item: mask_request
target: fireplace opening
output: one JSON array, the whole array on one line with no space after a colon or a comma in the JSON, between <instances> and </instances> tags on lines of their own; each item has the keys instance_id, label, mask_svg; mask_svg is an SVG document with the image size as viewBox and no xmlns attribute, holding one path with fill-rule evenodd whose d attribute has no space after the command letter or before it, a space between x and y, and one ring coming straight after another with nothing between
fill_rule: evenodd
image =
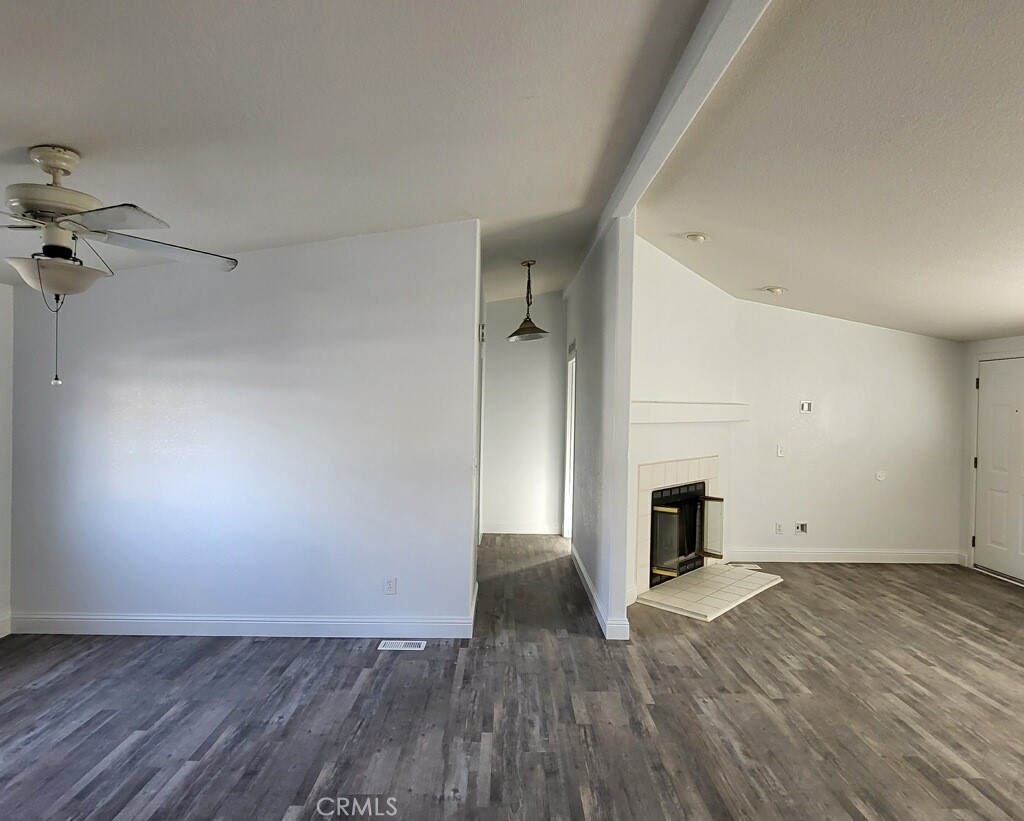
<instances>
[{"instance_id":1,"label":"fireplace opening","mask_svg":"<svg viewBox=\"0 0 1024 821\"><path fill-rule=\"evenodd\" d=\"M705 558L722 558L722 518L723 498L706 496L706 483L702 481L652 491L650 587L702 567Z\"/></svg>"}]
</instances>

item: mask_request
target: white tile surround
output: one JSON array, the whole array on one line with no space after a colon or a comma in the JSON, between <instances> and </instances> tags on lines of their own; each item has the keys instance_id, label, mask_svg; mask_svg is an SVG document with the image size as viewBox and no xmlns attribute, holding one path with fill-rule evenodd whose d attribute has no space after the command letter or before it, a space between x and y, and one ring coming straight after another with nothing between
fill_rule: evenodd
<instances>
[{"instance_id":1,"label":"white tile surround","mask_svg":"<svg viewBox=\"0 0 1024 821\"><path fill-rule=\"evenodd\" d=\"M649 589L650 564L651 498L653 490L691 482L705 481L707 495L719 496L719 457L714 455L685 459L638 464L637 542L636 551L637 562L636 575L638 593ZM715 564L718 560L706 559L706 565Z\"/></svg>"}]
</instances>

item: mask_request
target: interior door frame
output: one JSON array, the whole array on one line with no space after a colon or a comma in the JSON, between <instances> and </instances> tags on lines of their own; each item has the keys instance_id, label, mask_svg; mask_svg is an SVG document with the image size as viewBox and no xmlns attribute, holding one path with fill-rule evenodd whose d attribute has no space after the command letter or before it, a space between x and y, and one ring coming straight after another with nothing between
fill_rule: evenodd
<instances>
[{"instance_id":1,"label":"interior door frame","mask_svg":"<svg viewBox=\"0 0 1024 821\"><path fill-rule=\"evenodd\" d=\"M576 375L576 343L574 339L568 346L566 365L566 414L565 457L563 477L563 511L562 536L571 540L573 531L574 472L575 456Z\"/></svg>"}]
</instances>

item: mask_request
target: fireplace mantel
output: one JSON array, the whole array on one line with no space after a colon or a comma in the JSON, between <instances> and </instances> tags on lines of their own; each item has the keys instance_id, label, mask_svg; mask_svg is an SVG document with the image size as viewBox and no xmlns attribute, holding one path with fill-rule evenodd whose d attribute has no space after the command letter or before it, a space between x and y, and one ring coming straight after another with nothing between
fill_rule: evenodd
<instances>
[{"instance_id":1,"label":"fireplace mantel","mask_svg":"<svg viewBox=\"0 0 1024 821\"><path fill-rule=\"evenodd\" d=\"M669 424L723 422L741 422L750 420L750 405L741 403L684 402L641 401L631 401L630 424Z\"/></svg>"}]
</instances>

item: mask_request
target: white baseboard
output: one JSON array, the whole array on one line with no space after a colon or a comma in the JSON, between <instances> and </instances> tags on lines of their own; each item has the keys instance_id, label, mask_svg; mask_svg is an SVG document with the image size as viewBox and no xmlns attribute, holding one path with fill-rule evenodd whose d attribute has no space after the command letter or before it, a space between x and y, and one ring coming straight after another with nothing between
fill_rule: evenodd
<instances>
[{"instance_id":1,"label":"white baseboard","mask_svg":"<svg viewBox=\"0 0 1024 821\"><path fill-rule=\"evenodd\" d=\"M629 621L625 618L609 618L598 600L594 586L584 565L578 554L574 544L571 553L574 565L582 581L592 606L606 639L615 640L629 640Z\"/></svg>"},{"instance_id":2,"label":"white baseboard","mask_svg":"<svg viewBox=\"0 0 1024 821\"><path fill-rule=\"evenodd\" d=\"M836 562L845 563L905 563L960 564L964 558L956 551L915 552L911 551L813 549L807 550L779 548L727 548L725 559L730 562L797 562L820 563Z\"/></svg>"},{"instance_id":3,"label":"white baseboard","mask_svg":"<svg viewBox=\"0 0 1024 821\"><path fill-rule=\"evenodd\" d=\"M0 639L12 633L12 621L10 613L0 616Z\"/></svg>"},{"instance_id":4,"label":"white baseboard","mask_svg":"<svg viewBox=\"0 0 1024 821\"><path fill-rule=\"evenodd\" d=\"M263 617L249 616L35 613L31 614L14 614L10 621L11 632L35 634L154 635L367 638L471 638L473 629L473 616L425 619L407 618Z\"/></svg>"},{"instance_id":5,"label":"white baseboard","mask_svg":"<svg viewBox=\"0 0 1024 821\"><path fill-rule=\"evenodd\" d=\"M607 619L604 626L604 631L606 639L611 640L630 640L630 626L627 618L619 618L617 619Z\"/></svg>"},{"instance_id":6,"label":"white baseboard","mask_svg":"<svg viewBox=\"0 0 1024 821\"><path fill-rule=\"evenodd\" d=\"M497 523L485 524L481 529L482 533L502 535L561 535L562 522L555 523Z\"/></svg>"}]
</instances>

